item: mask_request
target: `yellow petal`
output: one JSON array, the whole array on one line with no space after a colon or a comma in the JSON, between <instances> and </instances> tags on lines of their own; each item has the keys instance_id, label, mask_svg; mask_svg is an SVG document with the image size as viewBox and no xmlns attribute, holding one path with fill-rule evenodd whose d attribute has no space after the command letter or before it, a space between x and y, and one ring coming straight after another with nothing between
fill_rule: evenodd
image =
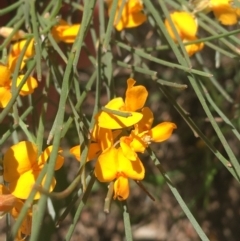
<instances>
[{"instance_id":1,"label":"yellow petal","mask_svg":"<svg viewBox=\"0 0 240 241\"><path fill-rule=\"evenodd\" d=\"M8 60L8 64L9 68L11 71L13 73L15 69L17 62L19 58L19 55L15 56L14 56L10 54ZM24 56L21 63L20 67L20 71L21 70L25 67L27 58L28 57Z\"/></svg>"},{"instance_id":2,"label":"yellow petal","mask_svg":"<svg viewBox=\"0 0 240 241\"><path fill-rule=\"evenodd\" d=\"M12 96L11 92L10 91L10 87L0 87L0 108L5 108L9 102Z\"/></svg>"},{"instance_id":3,"label":"yellow petal","mask_svg":"<svg viewBox=\"0 0 240 241\"><path fill-rule=\"evenodd\" d=\"M10 78L11 76L11 72L9 68L7 66L0 64L0 77L1 75L0 82L0 86L2 87L7 85L9 86L11 82Z\"/></svg>"},{"instance_id":4,"label":"yellow petal","mask_svg":"<svg viewBox=\"0 0 240 241\"><path fill-rule=\"evenodd\" d=\"M39 171L28 171L24 173L17 179L18 180L9 183L9 189L12 194L13 195L18 198L26 200L28 197L33 188L34 185L39 174ZM49 191L51 192L55 186L56 185L56 181L53 177ZM37 192L34 198L34 200L39 199L41 194L38 192ZM44 185L45 179L45 177L42 182L42 186Z\"/></svg>"},{"instance_id":5,"label":"yellow petal","mask_svg":"<svg viewBox=\"0 0 240 241\"><path fill-rule=\"evenodd\" d=\"M132 126L140 121L143 115L141 113L133 112L122 111L123 114L128 114L131 116L125 117L101 111L98 116L97 120L96 120L98 125L103 128L114 129L119 129Z\"/></svg>"},{"instance_id":6,"label":"yellow petal","mask_svg":"<svg viewBox=\"0 0 240 241\"><path fill-rule=\"evenodd\" d=\"M95 175L100 182L109 182L115 179L117 174L117 156L118 150L115 148L110 148L101 154L98 159L95 166Z\"/></svg>"},{"instance_id":7,"label":"yellow petal","mask_svg":"<svg viewBox=\"0 0 240 241\"><path fill-rule=\"evenodd\" d=\"M151 140L155 142L161 142L167 140L172 134L173 130L177 128L177 127L174 123L168 122L164 122L159 124L158 125L151 129L150 133L151 137Z\"/></svg>"},{"instance_id":8,"label":"yellow petal","mask_svg":"<svg viewBox=\"0 0 240 241\"><path fill-rule=\"evenodd\" d=\"M131 134L132 142L130 144L131 148L136 152L139 152L144 153L144 152L148 145L148 141L146 140L147 138L148 131L143 132L137 135L136 135L134 131L132 131ZM150 140L149 141L150 143Z\"/></svg>"},{"instance_id":9,"label":"yellow petal","mask_svg":"<svg viewBox=\"0 0 240 241\"><path fill-rule=\"evenodd\" d=\"M124 154L129 160L134 161L137 159L137 155L134 151L130 146L131 141L128 141L129 137L124 137L126 136L120 138L120 145Z\"/></svg>"},{"instance_id":10,"label":"yellow petal","mask_svg":"<svg viewBox=\"0 0 240 241\"><path fill-rule=\"evenodd\" d=\"M117 151L117 161L118 159L117 169L118 175L122 175L129 178L136 180L141 180L143 179L145 174L145 170L142 163L138 157L137 158L135 161L130 161L124 154L121 148L120 147Z\"/></svg>"},{"instance_id":11,"label":"yellow petal","mask_svg":"<svg viewBox=\"0 0 240 241\"><path fill-rule=\"evenodd\" d=\"M128 198L129 194L129 189L128 178L126 178L122 176L120 176L114 183L114 197L112 198L116 199L116 198L120 201L126 200Z\"/></svg>"},{"instance_id":12,"label":"yellow petal","mask_svg":"<svg viewBox=\"0 0 240 241\"><path fill-rule=\"evenodd\" d=\"M109 101L105 106L106 108L116 110L122 110L120 109L124 108L125 104L122 98L120 97L116 97L118 98L115 98Z\"/></svg>"},{"instance_id":13,"label":"yellow petal","mask_svg":"<svg viewBox=\"0 0 240 241\"><path fill-rule=\"evenodd\" d=\"M191 40L191 39L195 38L197 31L197 25L193 16L193 15L187 12L181 12L175 11L177 12L174 12L170 15L173 23L179 35L182 40L185 39ZM165 25L167 29L167 30L174 41L178 41L177 40L168 20L165 20Z\"/></svg>"},{"instance_id":14,"label":"yellow petal","mask_svg":"<svg viewBox=\"0 0 240 241\"><path fill-rule=\"evenodd\" d=\"M112 146L113 144L113 140L112 131L110 129L104 128L103 128L99 126L95 123L94 127L91 133L91 139L95 142L99 143L101 150L104 150ZM94 117L97 118L98 118L99 115L98 114Z\"/></svg>"},{"instance_id":15,"label":"yellow petal","mask_svg":"<svg viewBox=\"0 0 240 241\"><path fill-rule=\"evenodd\" d=\"M42 152L43 153L39 156L38 161L33 167L33 168L35 171L40 170L47 161L50 156L51 152L52 152L53 146L49 146ZM55 170L57 170L61 168L64 162L64 157L62 155L62 149L59 148L57 158L55 165Z\"/></svg>"},{"instance_id":16,"label":"yellow petal","mask_svg":"<svg viewBox=\"0 0 240 241\"><path fill-rule=\"evenodd\" d=\"M60 40L66 43L73 43L75 40L79 30L80 26L80 24L75 24L71 26L66 29L62 32L61 38Z\"/></svg>"},{"instance_id":17,"label":"yellow petal","mask_svg":"<svg viewBox=\"0 0 240 241\"><path fill-rule=\"evenodd\" d=\"M37 160L37 146L34 144L28 141L23 141L10 147L6 152L3 160L4 172L3 176L5 181L10 182L14 181L15 180L26 171L31 170L32 166Z\"/></svg>"},{"instance_id":18,"label":"yellow petal","mask_svg":"<svg viewBox=\"0 0 240 241\"><path fill-rule=\"evenodd\" d=\"M132 86L134 85L136 81L135 80L130 78L130 79L127 80L128 86L126 93L125 104L125 110L130 111L135 111L142 108L144 105L146 101L148 94L148 93L145 87L141 85L136 86Z\"/></svg>"},{"instance_id":19,"label":"yellow petal","mask_svg":"<svg viewBox=\"0 0 240 241\"><path fill-rule=\"evenodd\" d=\"M19 41L14 44L13 45L12 50L10 54L11 55L14 57L20 55L21 51L22 51L25 45L27 40L22 40L20 41ZM28 58L32 57L34 54L34 41L32 38L31 41L30 41L28 46L27 47L26 51L24 55Z\"/></svg>"},{"instance_id":20,"label":"yellow petal","mask_svg":"<svg viewBox=\"0 0 240 241\"><path fill-rule=\"evenodd\" d=\"M121 8L122 2L123 1L118 1L118 8L116 12L114 24L117 30L120 31L125 28L131 28L136 27L140 25L146 21L146 16L143 12L143 6L140 0L131 0L131 1L127 1L124 6L121 13L119 12ZM109 14L111 9L111 4L110 3ZM121 17L119 17L119 14L121 14Z\"/></svg>"},{"instance_id":21,"label":"yellow petal","mask_svg":"<svg viewBox=\"0 0 240 241\"><path fill-rule=\"evenodd\" d=\"M20 92L20 95L24 96L33 93L34 89L37 88L38 84L37 80L35 78L31 77L29 77L26 81L22 88ZM19 75L21 76L18 76L17 81L17 85L18 87L24 77L24 75Z\"/></svg>"}]
</instances>

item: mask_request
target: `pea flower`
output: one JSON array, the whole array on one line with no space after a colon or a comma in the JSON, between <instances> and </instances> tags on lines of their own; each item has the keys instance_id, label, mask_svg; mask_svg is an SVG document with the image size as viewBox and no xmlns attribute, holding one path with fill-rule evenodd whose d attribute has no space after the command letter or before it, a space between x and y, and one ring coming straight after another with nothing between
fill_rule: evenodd
<instances>
[{"instance_id":1,"label":"pea flower","mask_svg":"<svg viewBox=\"0 0 240 241\"><path fill-rule=\"evenodd\" d=\"M100 182L109 182L114 181L114 199L118 198L117 199L121 201L127 199L129 195L129 183L128 179L141 180L144 178L145 172L144 166L138 157L133 161L129 160L124 154L120 146L119 148L112 147L103 152L99 157L96 163L95 170L95 175Z\"/></svg>"},{"instance_id":2,"label":"pea flower","mask_svg":"<svg viewBox=\"0 0 240 241\"><path fill-rule=\"evenodd\" d=\"M4 212L0 215L2 216L6 213L10 213L11 216L16 220L24 204L24 202L20 199L11 194L7 187L1 184L0 185L0 212ZM25 216L21 225L18 231L18 232L17 236L15 240L18 241L24 240L25 237L30 235L31 234L32 216L32 212L30 207L27 212L26 216Z\"/></svg>"},{"instance_id":3,"label":"pea flower","mask_svg":"<svg viewBox=\"0 0 240 241\"><path fill-rule=\"evenodd\" d=\"M13 66L9 66L1 65L0 63L0 73L1 77L0 82L0 108L5 108L12 96L11 90L12 82L11 78ZM21 90L20 91L20 95L23 96L31 94L38 85L37 80L33 77L29 77L26 81ZM19 75L17 79L16 85L19 86L19 85L22 81L24 77L24 75Z\"/></svg>"},{"instance_id":4,"label":"pea flower","mask_svg":"<svg viewBox=\"0 0 240 241\"><path fill-rule=\"evenodd\" d=\"M140 25L146 21L146 16L143 12L143 6L142 1L138 0L127 0L125 3L121 0L119 0L118 3L117 10L115 15L114 24L115 28L119 31L123 30L125 28L132 28L136 27ZM111 0L109 1L108 2L108 13L109 15L112 7L112 0ZM122 7L123 3L125 5Z\"/></svg>"},{"instance_id":5,"label":"pea flower","mask_svg":"<svg viewBox=\"0 0 240 241\"><path fill-rule=\"evenodd\" d=\"M240 16L240 8L234 7L233 2L233 0L214 0L202 1L197 0L199 1L193 1L192 4L194 8L195 12L204 10L206 12L213 11L214 15L218 20L221 24L226 25L232 25L237 24L239 16Z\"/></svg>"},{"instance_id":6,"label":"pea flower","mask_svg":"<svg viewBox=\"0 0 240 241\"><path fill-rule=\"evenodd\" d=\"M3 175L4 180L9 183L9 190L11 194L18 198L23 199L27 199L38 176L51 153L52 146L48 146L42 153L39 157L37 147L35 144L28 141L22 141L10 147L6 152L4 156L3 163L4 172ZM59 154L56 161L55 170L58 170L63 164L64 158L60 155L61 151L59 149ZM55 187L56 181L54 177L51 184L50 191ZM40 199L40 193L37 193L34 199ZM44 179L42 183L44 183Z\"/></svg>"},{"instance_id":7,"label":"pea flower","mask_svg":"<svg viewBox=\"0 0 240 241\"><path fill-rule=\"evenodd\" d=\"M134 86L136 82L134 79L131 78L127 80L127 86L125 101L120 97L115 98L108 102L108 104L104 107L113 111L118 111L119 113L128 115L127 117L121 116L116 114L104 111L104 110L97 114L95 118L97 125L103 128L112 129L119 129L131 126L135 124L140 121L143 115L137 111L143 107L147 99L148 93L145 87L141 85L137 86Z\"/></svg>"},{"instance_id":8,"label":"pea flower","mask_svg":"<svg viewBox=\"0 0 240 241\"><path fill-rule=\"evenodd\" d=\"M74 42L80 27L80 24L76 24L70 25L65 21L64 20L60 20L59 24L53 27L51 31L52 34L55 40L59 42L61 41L67 43L72 43Z\"/></svg>"},{"instance_id":9,"label":"pea flower","mask_svg":"<svg viewBox=\"0 0 240 241\"><path fill-rule=\"evenodd\" d=\"M184 43L191 41L197 40L196 33L197 35L198 26L192 14L191 14L187 12L180 12L176 11L171 14L170 15L172 21L180 37ZM186 45L185 48L189 56L191 56L195 53L202 50L204 46L204 43L198 43L194 44ZM165 25L168 32L172 39L177 43L177 39L174 33L168 20L165 20Z\"/></svg>"},{"instance_id":10,"label":"pea flower","mask_svg":"<svg viewBox=\"0 0 240 241\"><path fill-rule=\"evenodd\" d=\"M163 122L159 124L152 128L153 119L153 114L151 110L147 107L146 107L142 109L143 117L140 121L140 122L136 124L134 129L129 136L122 136L120 139L120 145L122 149L124 154L128 159L133 160L136 158L136 152L140 152L143 153L147 147L152 143L150 142L162 142L168 139L172 134L173 130L177 128L175 124L171 122Z\"/></svg>"}]
</instances>

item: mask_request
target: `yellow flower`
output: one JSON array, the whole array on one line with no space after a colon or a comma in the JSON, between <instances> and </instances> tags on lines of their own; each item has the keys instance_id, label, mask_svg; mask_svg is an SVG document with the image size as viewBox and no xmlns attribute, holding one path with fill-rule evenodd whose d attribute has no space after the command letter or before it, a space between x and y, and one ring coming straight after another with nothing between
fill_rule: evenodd
<instances>
[{"instance_id":1,"label":"yellow flower","mask_svg":"<svg viewBox=\"0 0 240 241\"><path fill-rule=\"evenodd\" d=\"M27 199L38 176L40 172L47 160L50 155L53 146L48 146L42 153L38 158L37 153L38 153L36 145L28 141L22 141L10 147L6 152L4 156L3 163L4 172L3 175L5 181L9 183L9 189L11 194L18 198L23 199ZM59 154L56 161L55 170L58 170L63 164L64 158L60 154L61 150L59 150ZM51 184L50 191L55 187L56 181L54 177ZM40 193L37 193L34 199L40 199ZM44 183L44 179L42 183Z\"/></svg>"},{"instance_id":2,"label":"yellow flower","mask_svg":"<svg viewBox=\"0 0 240 241\"><path fill-rule=\"evenodd\" d=\"M135 111L141 109L144 105L148 95L148 93L145 87L141 85L137 86L133 85L137 82L131 78L126 81L128 86L127 88L125 102L121 97L112 99L105 107L109 109L114 111L118 111L123 114L129 114L129 116L127 117L120 116L116 114L110 113L103 111L97 114L95 118L98 125L103 128L112 129L118 129L131 126L135 124L140 121L143 115Z\"/></svg>"},{"instance_id":3,"label":"yellow flower","mask_svg":"<svg viewBox=\"0 0 240 241\"><path fill-rule=\"evenodd\" d=\"M179 35L183 42L187 42L195 40L197 40L197 37L196 37L198 26L194 18L190 13L186 12L176 12L178 11L171 13L171 19ZM195 44L192 44L185 47L188 54L190 56L199 51L204 47L204 43L199 43ZM169 34L174 41L177 42L177 40L168 20L165 20L165 25Z\"/></svg>"},{"instance_id":4,"label":"yellow flower","mask_svg":"<svg viewBox=\"0 0 240 241\"><path fill-rule=\"evenodd\" d=\"M240 9L238 8L233 7L233 1L231 0L210 0L209 7L213 12L216 18L224 25L233 25L237 23L240 15Z\"/></svg>"},{"instance_id":5,"label":"yellow flower","mask_svg":"<svg viewBox=\"0 0 240 241\"><path fill-rule=\"evenodd\" d=\"M124 136L120 138L120 144L124 153L124 155L129 159L133 161L136 155L136 152L142 152L142 154L151 142L162 142L168 139L172 134L173 130L177 128L175 124L171 122L164 122L159 124L152 128L151 128L153 121L153 115L151 111L148 107L146 107L142 109L143 117L141 121L135 125L135 129L131 132L130 136Z\"/></svg>"},{"instance_id":6,"label":"yellow flower","mask_svg":"<svg viewBox=\"0 0 240 241\"><path fill-rule=\"evenodd\" d=\"M142 180L145 174L145 170L143 165L138 157L133 161L129 160L124 154L120 146L119 148L112 147L103 152L99 157L96 163L95 170L95 175L100 182L110 182L115 180L114 185L114 199L118 198L117 199L121 201L127 199L129 195L129 187L128 178L136 180Z\"/></svg>"},{"instance_id":7,"label":"yellow flower","mask_svg":"<svg viewBox=\"0 0 240 241\"><path fill-rule=\"evenodd\" d=\"M67 43L72 43L74 42L80 27L80 24L76 24L70 25L65 21L64 20L60 20L59 24L53 27L51 31L52 34L55 40L59 42L61 41Z\"/></svg>"},{"instance_id":8,"label":"yellow flower","mask_svg":"<svg viewBox=\"0 0 240 241\"><path fill-rule=\"evenodd\" d=\"M115 15L114 24L115 28L119 31L123 30L125 28L132 28L136 27L140 25L146 21L146 16L143 12L143 5L141 1L139 0L127 0L122 8L123 1L119 0L118 3L117 10ZM110 0L109 3L108 9L108 13L109 15L111 10L112 4L112 0Z\"/></svg>"},{"instance_id":9,"label":"yellow flower","mask_svg":"<svg viewBox=\"0 0 240 241\"><path fill-rule=\"evenodd\" d=\"M1 65L0 63L0 77L1 75L0 84L0 108L5 108L12 96L11 91L11 84L12 86L11 75L12 74L11 69L15 66L9 66ZM23 96L33 93L34 89L38 86L38 83L36 79L32 77L29 77L26 81L22 88L19 94ZM16 85L19 86L24 76L25 75L19 75L17 79L17 81Z\"/></svg>"},{"instance_id":10,"label":"yellow flower","mask_svg":"<svg viewBox=\"0 0 240 241\"><path fill-rule=\"evenodd\" d=\"M91 133L91 142L89 146L87 158L87 161L93 160L94 159L103 151L109 148L113 145L113 139L112 132L110 129L102 128L95 124L93 129ZM70 149L70 153L74 155L77 160L80 161L81 150L80 149L80 145L76 145L78 146L75 146Z\"/></svg>"},{"instance_id":11,"label":"yellow flower","mask_svg":"<svg viewBox=\"0 0 240 241\"><path fill-rule=\"evenodd\" d=\"M1 184L0 185L0 211L3 212L1 216L8 212L16 220L24 204L24 202L18 198L11 194L7 187ZM27 236L31 234L32 217L32 213L31 209L28 209L26 216L25 216L21 225L18 231L18 232L17 236L15 240L20 241L24 239Z\"/></svg>"}]
</instances>

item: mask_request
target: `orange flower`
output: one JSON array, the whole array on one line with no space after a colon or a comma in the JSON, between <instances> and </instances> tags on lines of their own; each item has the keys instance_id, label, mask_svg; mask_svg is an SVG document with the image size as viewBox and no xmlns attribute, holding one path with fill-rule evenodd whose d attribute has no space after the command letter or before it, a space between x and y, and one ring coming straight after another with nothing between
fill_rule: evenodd
<instances>
[{"instance_id":1,"label":"orange flower","mask_svg":"<svg viewBox=\"0 0 240 241\"><path fill-rule=\"evenodd\" d=\"M8 189L8 188L1 184L0 185L0 211L4 213L1 216L6 213L10 213L12 217L16 220L24 204L24 202L13 195L12 195ZM30 235L31 233L32 217L32 213L31 209L29 209L18 231L18 232L17 236L15 240L20 241L24 239L25 237Z\"/></svg>"},{"instance_id":2,"label":"orange flower","mask_svg":"<svg viewBox=\"0 0 240 241\"><path fill-rule=\"evenodd\" d=\"M142 180L145 174L145 170L143 165L138 157L133 161L129 160L124 154L121 148L112 147L103 152L99 157L96 163L95 170L95 174L97 178L100 182L110 182L115 180L114 185L114 199L118 198L117 199L121 201L127 199L129 195L129 187L128 178L136 180Z\"/></svg>"},{"instance_id":3,"label":"orange flower","mask_svg":"<svg viewBox=\"0 0 240 241\"><path fill-rule=\"evenodd\" d=\"M125 28L133 28L138 26L145 22L147 18L145 14L143 12L143 5L141 1L139 0L129 0L124 3L122 0L119 0L118 3L117 10L115 16L114 24L115 28L119 31L123 30ZM109 3L108 9L108 13L109 15L111 10L112 4L112 0L110 0ZM122 4L124 4L123 8Z\"/></svg>"},{"instance_id":4,"label":"orange flower","mask_svg":"<svg viewBox=\"0 0 240 241\"><path fill-rule=\"evenodd\" d=\"M143 115L135 111L141 109L144 105L148 95L148 93L145 87L141 85L137 86L133 85L137 82L131 78L127 80L128 89L127 87L125 102L121 97L112 99L105 107L111 110L116 111L123 114L130 114L126 117L104 111L102 111L96 115L95 119L97 124L98 125L103 128L112 129L118 129L131 126L135 124L140 121Z\"/></svg>"},{"instance_id":5,"label":"orange flower","mask_svg":"<svg viewBox=\"0 0 240 241\"><path fill-rule=\"evenodd\" d=\"M61 41L67 43L72 43L74 42L80 27L80 24L76 24L70 25L65 21L64 20L60 20L59 24L53 27L51 31L52 34L55 40L59 42Z\"/></svg>"},{"instance_id":6,"label":"orange flower","mask_svg":"<svg viewBox=\"0 0 240 241\"><path fill-rule=\"evenodd\" d=\"M48 146L38 158L37 153L38 153L36 145L28 141L22 141L10 147L6 152L4 156L3 163L4 171L3 176L5 181L9 183L9 190L11 194L18 198L23 199L27 199L38 176L43 167L47 160L50 155L53 146ZM60 154L61 150L59 150L59 154L56 161L55 170L58 170L63 164L64 158ZM56 181L54 177L51 184L50 191L55 187ZM34 199L40 199L40 193L37 193ZM44 183L44 179L42 183Z\"/></svg>"},{"instance_id":7,"label":"orange flower","mask_svg":"<svg viewBox=\"0 0 240 241\"><path fill-rule=\"evenodd\" d=\"M148 147L151 142L162 142L166 140L171 136L174 129L176 129L176 125L174 123L170 122L163 122L159 124L152 128L151 128L153 121L153 115L151 111L148 107L146 107L142 109L143 117L141 121L135 125L135 129L131 132L130 136L124 136L120 138L120 144L124 153L124 155L129 159L133 161L136 155L136 152L141 152L142 154L145 150L147 146Z\"/></svg>"},{"instance_id":8,"label":"orange flower","mask_svg":"<svg viewBox=\"0 0 240 241\"><path fill-rule=\"evenodd\" d=\"M190 13L186 12L176 12L178 11L171 13L171 19L179 35L183 42L187 42L195 40L197 40L197 37L196 37L198 26L194 18ZM201 43L196 43L198 44L191 44L186 46L185 48L189 56L191 56L195 53L199 51L201 51L205 44ZM165 20L165 25L169 34L174 41L177 42L177 40L168 20Z\"/></svg>"}]
</instances>

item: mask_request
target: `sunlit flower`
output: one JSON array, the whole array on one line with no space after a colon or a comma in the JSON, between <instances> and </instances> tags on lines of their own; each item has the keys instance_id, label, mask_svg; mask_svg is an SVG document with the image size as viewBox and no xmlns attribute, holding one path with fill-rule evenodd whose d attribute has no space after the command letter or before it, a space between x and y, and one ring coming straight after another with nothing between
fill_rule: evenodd
<instances>
[{"instance_id":1,"label":"sunlit flower","mask_svg":"<svg viewBox=\"0 0 240 241\"><path fill-rule=\"evenodd\" d=\"M176 12L178 11L171 13L171 19L175 27L177 32L184 43L191 41L197 40L196 33L197 35L198 26L192 14L191 14L187 12ZM185 48L189 56L191 56L195 53L199 51L204 47L204 43L198 43L194 44L186 45ZM165 20L165 25L169 34L174 41L177 42L177 39L174 33L168 20Z\"/></svg>"},{"instance_id":2,"label":"sunlit flower","mask_svg":"<svg viewBox=\"0 0 240 241\"><path fill-rule=\"evenodd\" d=\"M4 171L3 176L5 181L9 183L9 190L11 194L18 198L23 199L27 199L35 183L38 176L47 160L50 155L53 146L48 146L42 153L38 158L38 153L37 146L29 141L22 141L10 147L6 152L4 156L3 163ZM60 154L61 150L59 150L59 154L56 161L55 170L58 170L63 164L64 158ZM54 177L51 184L50 191L55 187L56 181ZM35 199L40 199L40 193L35 194ZM44 182L43 179L42 186Z\"/></svg>"},{"instance_id":3,"label":"sunlit flower","mask_svg":"<svg viewBox=\"0 0 240 241\"><path fill-rule=\"evenodd\" d=\"M138 157L133 161L129 160L124 154L120 146L118 149L113 147L108 149L100 155L96 163L95 170L95 174L97 178L100 182L109 182L114 181L114 199L118 198L117 199L121 201L127 199L129 195L129 183L128 178L135 180L142 180L145 174L145 170L143 165Z\"/></svg>"},{"instance_id":4,"label":"sunlit flower","mask_svg":"<svg viewBox=\"0 0 240 241\"><path fill-rule=\"evenodd\" d=\"M136 112L137 110L141 109L144 105L147 99L148 93L145 87L141 85L135 86L133 85L137 82L135 80L130 78L127 81L128 88L127 86L125 101L120 97L115 98L108 102L108 103L105 107L110 110L117 111L120 113L129 115L126 117L115 114L111 112L102 111L95 116L96 122L99 126L103 128L114 129L118 129L131 126L135 124L140 121L142 117L142 113Z\"/></svg>"},{"instance_id":5,"label":"sunlit flower","mask_svg":"<svg viewBox=\"0 0 240 241\"><path fill-rule=\"evenodd\" d=\"M95 124L93 129L91 132L91 137L89 146L88 150L87 161L93 160L94 159L103 151L109 148L113 145L113 137L112 132L110 129L102 128ZM75 146L70 149L70 153L74 155L77 160L80 161L81 154L81 150L80 145L76 145L78 146Z\"/></svg>"},{"instance_id":6,"label":"sunlit flower","mask_svg":"<svg viewBox=\"0 0 240 241\"><path fill-rule=\"evenodd\" d=\"M11 76L12 74L11 69L14 67L10 66L0 65L0 75L1 76L0 83L0 108L5 108L12 96L11 89L12 83ZM34 89L38 86L38 83L36 79L32 77L29 77L26 81L21 90L20 91L20 95L24 96L29 94L33 93ZM17 79L16 85L19 86L19 85L22 81L24 77L24 75L19 75Z\"/></svg>"},{"instance_id":7,"label":"sunlit flower","mask_svg":"<svg viewBox=\"0 0 240 241\"><path fill-rule=\"evenodd\" d=\"M57 25L52 28L51 32L55 40L59 42L61 41L67 43L72 43L74 42L79 30L80 26L80 24L76 24L70 25L65 21L64 20L60 20L60 21Z\"/></svg>"},{"instance_id":8,"label":"sunlit flower","mask_svg":"<svg viewBox=\"0 0 240 241\"><path fill-rule=\"evenodd\" d=\"M7 213L10 213L12 217L16 220L24 204L24 202L18 198L11 194L7 187L1 184L0 185L0 208L1 216L2 216ZM17 236L15 240L18 241L24 240L25 237L30 235L31 233L32 217L32 213L31 209L28 209L26 216L25 216L21 225L18 231L18 232Z\"/></svg>"},{"instance_id":9,"label":"sunlit flower","mask_svg":"<svg viewBox=\"0 0 240 241\"><path fill-rule=\"evenodd\" d=\"M9 66L13 66L11 69L12 73L14 71L14 67L16 64L17 60L19 56L23 50L24 47L27 42L27 40L25 39L23 40L17 41L17 42L13 44L10 52L8 56L8 62ZM26 49L26 51L24 54L24 55L20 68L22 70L25 65L25 61L33 56L35 52L34 47L34 39L31 39Z\"/></svg>"},{"instance_id":10,"label":"sunlit flower","mask_svg":"<svg viewBox=\"0 0 240 241\"><path fill-rule=\"evenodd\" d=\"M119 0L118 3L117 10L115 15L114 24L115 28L119 31L123 30L125 28L133 28L138 26L145 22L147 18L145 14L143 12L143 6L142 1L138 0L129 0L125 1ZM110 14L112 6L112 0L110 0L108 9L108 14ZM124 6L121 5L124 4Z\"/></svg>"},{"instance_id":11,"label":"sunlit flower","mask_svg":"<svg viewBox=\"0 0 240 241\"><path fill-rule=\"evenodd\" d=\"M141 121L135 125L135 129L133 130L129 136L124 136L120 138L120 144L124 153L124 154L128 159L133 160L136 158L136 152L140 152L143 153L147 147L152 143L150 142L162 142L168 139L172 134L173 130L177 128L175 124L171 122L163 122L159 124L152 128L153 119L153 115L151 110L147 107L146 107L142 109L143 117Z\"/></svg>"},{"instance_id":12,"label":"sunlit flower","mask_svg":"<svg viewBox=\"0 0 240 241\"><path fill-rule=\"evenodd\" d=\"M215 16L222 24L227 25L233 25L237 23L240 15L240 8L237 8L233 6L233 1L231 0L210 0L209 7L213 12Z\"/></svg>"}]
</instances>

